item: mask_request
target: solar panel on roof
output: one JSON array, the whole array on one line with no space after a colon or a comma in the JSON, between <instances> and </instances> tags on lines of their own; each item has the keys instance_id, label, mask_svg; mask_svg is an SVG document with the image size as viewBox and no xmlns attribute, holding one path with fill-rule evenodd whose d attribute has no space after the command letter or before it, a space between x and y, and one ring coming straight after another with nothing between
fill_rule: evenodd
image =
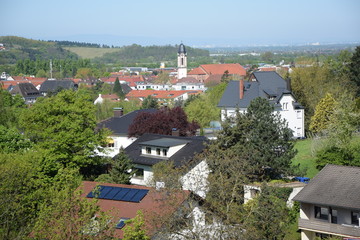
<instances>
[{"instance_id":1,"label":"solar panel on roof","mask_svg":"<svg viewBox=\"0 0 360 240\"><path fill-rule=\"evenodd\" d=\"M113 200L117 200L122 201L122 200L124 197L131 189L127 188L121 188L117 195L115 196L114 196Z\"/></svg>"},{"instance_id":2,"label":"solar panel on roof","mask_svg":"<svg viewBox=\"0 0 360 240\"><path fill-rule=\"evenodd\" d=\"M87 197L91 198L96 197L100 199L105 199L121 201L134 202L139 202L145 197L149 190L143 189L137 189L127 188L117 187L103 186L99 186L87 195Z\"/></svg>"},{"instance_id":3,"label":"solar panel on roof","mask_svg":"<svg viewBox=\"0 0 360 240\"><path fill-rule=\"evenodd\" d=\"M114 186L110 192L108 192L104 198L105 199L111 199L111 200L113 199L115 195L119 193L120 189L119 189L115 187Z\"/></svg>"},{"instance_id":4,"label":"solar panel on roof","mask_svg":"<svg viewBox=\"0 0 360 240\"><path fill-rule=\"evenodd\" d=\"M131 200L136 194L139 190L137 189L131 189L123 198L122 200L125 201L131 201Z\"/></svg>"},{"instance_id":5,"label":"solar panel on roof","mask_svg":"<svg viewBox=\"0 0 360 240\"><path fill-rule=\"evenodd\" d=\"M148 190L146 190L140 189L136 194L131 200L134 202L140 202L145 196L148 192Z\"/></svg>"},{"instance_id":6,"label":"solar panel on roof","mask_svg":"<svg viewBox=\"0 0 360 240\"><path fill-rule=\"evenodd\" d=\"M109 192L114 188L105 186L101 191L99 196L97 197L100 199L104 199Z\"/></svg>"}]
</instances>

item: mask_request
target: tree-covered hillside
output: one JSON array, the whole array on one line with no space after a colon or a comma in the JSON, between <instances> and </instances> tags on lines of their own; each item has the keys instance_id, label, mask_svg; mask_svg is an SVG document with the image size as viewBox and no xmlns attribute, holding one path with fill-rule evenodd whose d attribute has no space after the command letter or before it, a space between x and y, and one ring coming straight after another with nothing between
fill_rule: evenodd
<instances>
[{"instance_id":1,"label":"tree-covered hillside","mask_svg":"<svg viewBox=\"0 0 360 240\"><path fill-rule=\"evenodd\" d=\"M28 59L32 60L65 59L78 59L77 55L71 52L66 50L59 46L55 43L51 42L40 41L29 39L13 36L4 36L0 38L0 43L4 44L6 50L0 51L0 65L7 64L15 64L19 60L23 60Z\"/></svg>"}]
</instances>

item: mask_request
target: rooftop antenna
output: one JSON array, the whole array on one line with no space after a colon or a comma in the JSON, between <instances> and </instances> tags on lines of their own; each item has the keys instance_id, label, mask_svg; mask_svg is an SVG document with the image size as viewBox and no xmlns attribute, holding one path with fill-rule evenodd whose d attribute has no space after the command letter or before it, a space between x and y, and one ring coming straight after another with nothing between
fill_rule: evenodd
<instances>
[{"instance_id":1,"label":"rooftop antenna","mask_svg":"<svg viewBox=\"0 0 360 240\"><path fill-rule=\"evenodd\" d=\"M52 75L52 70L53 72L52 65L52 60L50 60L50 78L52 79L53 78Z\"/></svg>"}]
</instances>

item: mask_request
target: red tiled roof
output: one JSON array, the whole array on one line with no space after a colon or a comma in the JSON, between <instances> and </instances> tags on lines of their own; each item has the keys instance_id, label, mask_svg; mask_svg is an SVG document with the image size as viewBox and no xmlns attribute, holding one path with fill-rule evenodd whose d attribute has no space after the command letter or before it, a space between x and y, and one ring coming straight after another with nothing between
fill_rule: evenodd
<instances>
[{"instance_id":1,"label":"red tiled roof","mask_svg":"<svg viewBox=\"0 0 360 240\"><path fill-rule=\"evenodd\" d=\"M217 84L221 82L221 77L222 79L223 74L214 74L210 75L207 79L206 78L204 82L208 83L212 83Z\"/></svg>"},{"instance_id":2,"label":"red tiled roof","mask_svg":"<svg viewBox=\"0 0 360 240\"><path fill-rule=\"evenodd\" d=\"M244 76L246 75L246 71L240 64L236 63L234 64L208 64L200 65L200 69L201 67L206 73L210 75L213 74L225 74L223 73L227 70L229 73L230 74L235 74L239 75Z\"/></svg>"},{"instance_id":3,"label":"red tiled roof","mask_svg":"<svg viewBox=\"0 0 360 240\"><path fill-rule=\"evenodd\" d=\"M192 69L189 73L188 71L188 75L205 75L206 73L204 70L199 67L194 69Z\"/></svg>"},{"instance_id":4,"label":"red tiled roof","mask_svg":"<svg viewBox=\"0 0 360 240\"><path fill-rule=\"evenodd\" d=\"M160 99L170 99L178 97L188 92L190 92L185 90L180 91L176 91L158 90L132 90L125 96L128 98L145 98L150 95L155 98Z\"/></svg>"},{"instance_id":5,"label":"red tiled roof","mask_svg":"<svg viewBox=\"0 0 360 240\"><path fill-rule=\"evenodd\" d=\"M180 191L169 196L160 191L157 191L152 188L142 186L118 184L103 183L84 181L81 187L83 191L82 197L85 197L98 185L128 188L137 189L145 189L150 191L147 194L139 203L133 202L120 201L103 199L98 199L98 204L101 210L106 212L113 217L113 222L118 222L122 217L127 218L134 218L138 210L142 211L144 215L145 225L148 234L151 235L155 232L156 228L161 227L158 222L153 220L170 217L183 202L189 197L190 193L187 191ZM122 238L124 232L120 229L116 229L113 237Z\"/></svg>"}]
</instances>

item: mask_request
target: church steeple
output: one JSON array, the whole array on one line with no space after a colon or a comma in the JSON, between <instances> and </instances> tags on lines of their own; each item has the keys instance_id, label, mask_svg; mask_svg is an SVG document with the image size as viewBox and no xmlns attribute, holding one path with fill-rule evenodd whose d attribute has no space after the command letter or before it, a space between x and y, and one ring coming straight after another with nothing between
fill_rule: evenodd
<instances>
[{"instance_id":1,"label":"church steeple","mask_svg":"<svg viewBox=\"0 0 360 240\"><path fill-rule=\"evenodd\" d=\"M186 77L187 77L187 55L186 51L185 46L182 42L179 46L178 53L178 79L180 79Z\"/></svg>"}]
</instances>

